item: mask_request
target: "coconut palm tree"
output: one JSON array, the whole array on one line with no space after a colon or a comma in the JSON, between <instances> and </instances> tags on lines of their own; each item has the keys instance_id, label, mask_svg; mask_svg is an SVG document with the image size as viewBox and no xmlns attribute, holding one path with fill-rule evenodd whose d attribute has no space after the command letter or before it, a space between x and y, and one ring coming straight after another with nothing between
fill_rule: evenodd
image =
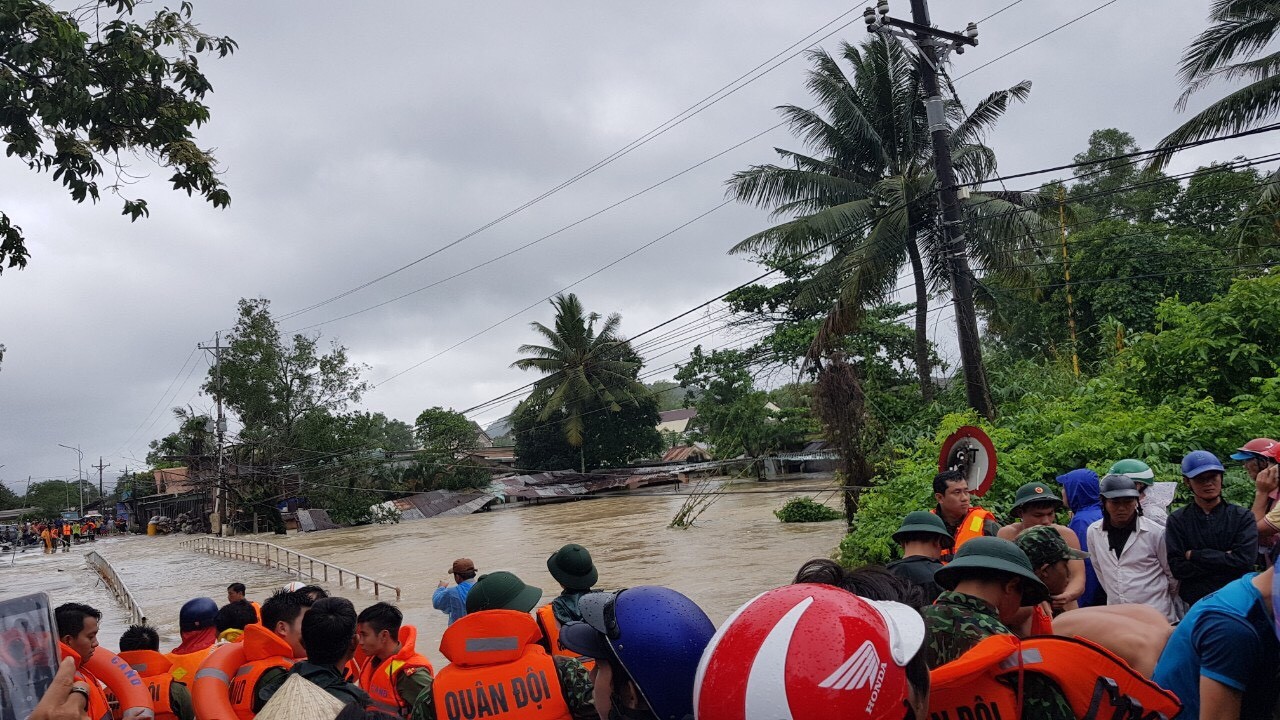
<instances>
[{"instance_id":1,"label":"coconut palm tree","mask_svg":"<svg viewBox=\"0 0 1280 720\"><path fill-rule=\"evenodd\" d=\"M823 50L812 51L806 86L819 102L814 110L788 105L778 108L792 130L808 147L807 153L776 149L784 164L757 165L735 174L728 182L730 197L772 210L775 217L791 218L743 240L730 251L799 256L819 250L822 263L810 282L807 297L816 303L837 297L810 352L814 357L835 347L839 337L855 329L861 309L892 297L902 268L909 264L916 299L914 360L925 401L933 396L926 321L931 294L948 289L948 258L938 198L932 148L917 60L896 37L877 36L856 47L844 42L838 55L852 70L847 74L838 59ZM975 193L967 197L965 239L973 266L989 271L1008 270L1018 262L1014 249L1034 243L1031 235L1045 226L1035 214L1022 209L1034 199L1026 193ZM957 176L963 181L979 181L995 172L995 154L981 142L985 133L1002 116L1012 101L1023 101L1030 93L1029 81L989 95L967 113L950 88L946 108L952 126L951 153Z\"/></svg>"},{"instance_id":2,"label":"coconut palm tree","mask_svg":"<svg viewBox=\"0 0 1280 720\"><path fill-rule=\"evenodd\" d=\"M623 403L633 403L648 395L648 390L636 380L640 362L629 359L635 357L628 344L617 332L622 317L616 313L609 315L597 329L599 314L586 314L576 294L556 296L550 303L556 311L554 329L535 321L529 325L547 341L546 345L523 344L517 351L533 355L516 361L511 366L523 370L535 369L545 375L535 383L532 394L522 404L542 408L537 419L543 423L558 417L568 444L579 449L581 470L585 473L585 462L582 451L587 414L603 410L619 412Z\"/></svg>"},{"instance_id":3,"label":"coconut palm tree","mask_svg":"<svg viewBox=\"0 0 1280 720\"><path fill-rule=\"evenodd\" d=\"M1248 84L1218 100L1186 121L1157 145L1159 149L1246 130L1280 114L1280 50L1260 55L1280 33L1280 4L1274 0L1215 0L1211 6L1210 19L1212 24L1200 34L1184 52L1179 74L1186 86L1176 105L1179 110L1185 109L1189 99L1214 81L1249 80ZM1152 159L1156 168L1166 165L1173 152L1165 152Z\"/></svg>"}]
</instances>

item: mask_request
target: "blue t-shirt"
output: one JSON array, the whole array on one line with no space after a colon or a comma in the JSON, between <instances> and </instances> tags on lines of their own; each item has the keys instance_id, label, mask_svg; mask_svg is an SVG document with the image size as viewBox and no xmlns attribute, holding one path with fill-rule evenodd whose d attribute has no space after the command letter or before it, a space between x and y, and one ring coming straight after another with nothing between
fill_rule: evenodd
<instances>
[{"instance_id":1,"label":"blue t-shirt","mask_svg":"<svg viewBox=\"0 0 1280 720\"><path fill-rule=\"evenodd\" d=\"M1257 573L1250 573L1197 602L1174 631L1161 655L1152 678L1159 685L1175 693L1183 703L1183 710L1176 718L1194 720L1200 717L1199 684L1202 675L1243 693L1241 719L1269 719L1279 688L1274 681L1280 649L1263 597L1251 582Z\"/></svg>"},{"instance_id":2,"label":"blue t-shirt","mask_svg":"<svg viewBox=\"0 0 1280 720\"><path fill-rule=\"evenodd\" d=\"M467 580L453 587L437 588L433 594L433 606L437 609L447 613L449 617L448 624L450 625L466 615L466 598L475 582L474 580Z\"/></svg>"}]
</instances>

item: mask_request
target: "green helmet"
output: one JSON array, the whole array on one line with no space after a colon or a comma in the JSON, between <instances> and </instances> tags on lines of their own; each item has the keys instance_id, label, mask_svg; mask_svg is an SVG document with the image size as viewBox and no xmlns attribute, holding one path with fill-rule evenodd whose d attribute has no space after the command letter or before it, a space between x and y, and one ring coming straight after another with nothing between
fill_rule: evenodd
<instances>
[{"instance_id":1,"label":"green helmet","mask_svg":"<svg viewBox=\"0 0 1280 720\"><path fill-rule=\"evenodd\" d=\"M1123 459L1113 464L1107 474L1124 475L1139 484L1148 485L1152 484L1154 473L1148 464L1138 459Z\"/></svg>"}]
</instances>

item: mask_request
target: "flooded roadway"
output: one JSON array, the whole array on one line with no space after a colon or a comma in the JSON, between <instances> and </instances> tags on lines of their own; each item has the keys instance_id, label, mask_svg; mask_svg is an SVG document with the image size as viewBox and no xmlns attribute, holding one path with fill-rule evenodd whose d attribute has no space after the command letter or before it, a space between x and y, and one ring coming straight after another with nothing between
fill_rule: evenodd
<instances>
[{"instance_id":1,"label":"flooded roadway","mask_svg":"<svg viewBox=\"0 0 1280 720\"><path fill-rule=\"evenodd\" d=\"M672 587L693 598L717 624L753 595L788 582L804 560L829 556L843 535L843 521L783 525L772 513L792 496L815 495L834 507L840 502L828 479L821 482L741 483L719 498L690 529L671 529L666 527L686 498L673 492L616 495L584 501L501 510L456 518L439 518L389 525L367 526L305 534L240 536L275 543L401 587L405 620L419 627L418 651L442 664L437 643L446 626L444 615L431 607L431 595L455 557L471 557L481 573L508 569L543 590L546 603L561 590L546 570L546 558L565 543L577 542L589 548L599 570L601 590L655 583ZM109 560L166 638L165 649L176 643L178 609L187 598L206 595L224 604L227 583L245 582L250 599L260 601L291 577L287 573L248 562L216 557L180 548L179 541L190 536L122 538L74 548L73 553L52 558L29 552L0 568L0 597L38 590L49 592L56 603L74 600L95 605L105 612L101 642L111 649L128 622L121 608L82 561L82 553L92 548ZM374 602L371 590L353 588L338 588L336 581L317 583L363 607Z\"/></svg>"}]
</instances>

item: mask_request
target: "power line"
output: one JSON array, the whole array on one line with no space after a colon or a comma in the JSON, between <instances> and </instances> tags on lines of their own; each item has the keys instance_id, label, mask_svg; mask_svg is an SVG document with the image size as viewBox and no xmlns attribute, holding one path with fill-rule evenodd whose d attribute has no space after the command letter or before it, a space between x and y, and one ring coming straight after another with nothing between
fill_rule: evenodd
<instances>
[{"instance_id":1,"label":"power line","mask_svg":"<svg viewBox=\"0 0 1280 720\"><path fill-rule=\"evenodd\" d=\"M957 82L1051 35L1119 1L1117 0L1108 0L1108 1L1081 15L1029 41L957 77L953 82Z\"/></svg>"},{"instance_id":2,"label":"power line","mask_svg":"<svg viewBox=\"0 0 1280 720\"><path fill-rule=\"evenodd\" d=\"M285 315L280 319L289 319L331 303L395 275L463 242L525 210L581 180L644 145L753 82L796 56L798 52L739 85L744 78L780 56L793 49L818 33L854 13L857 9L852 9L841 14L818 29L681 112L582 171L532 199L431 252L413 261L344 292ZM822 41L856 21L856 19L831 31L817 42ZM748 142L765 133L761 133L741 143Z\"/></svg>"}]
</instances>

